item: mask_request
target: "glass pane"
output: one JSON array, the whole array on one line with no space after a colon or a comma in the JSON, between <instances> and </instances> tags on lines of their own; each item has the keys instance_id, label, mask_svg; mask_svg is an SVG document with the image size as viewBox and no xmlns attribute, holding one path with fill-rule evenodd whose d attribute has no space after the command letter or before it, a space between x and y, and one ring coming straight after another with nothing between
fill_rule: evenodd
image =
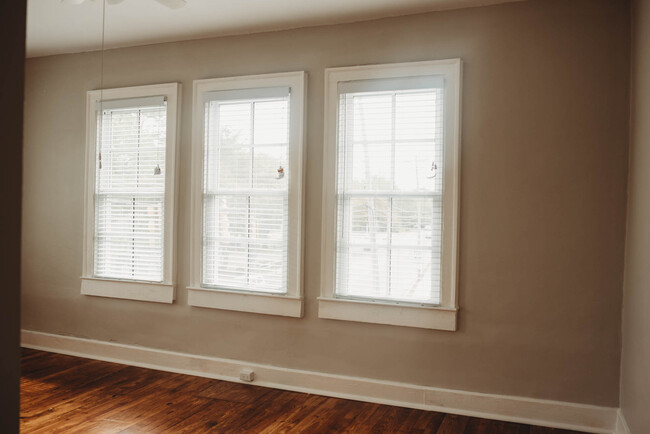
<instances>
[{"instance_id":1,"label":"glass pane","mask_svg":"<svg viewBox=\"0 0 650 434\"><path fill-rule=\"evenodd\" d=\"M286 197L278 196L274 196L266 197L263 196L259 197L251 197L250 202L250 226L248 235L251 239L260 240L272 240L279 241L286 240L287 234L287 228L285 224L285 217L288 211L288 201Z\"/></svg>"},{"instance_id":2,"label":"glass pane","mask_svg":"<svg viewBox=\"0 0 650 434\"><path fill-rule=\"evenodd\" d=\"M440 208L436 206L436 218L434 223L434 200L427 198L423 199L401 198L394 198L392 202L391 235L391 245L408 246L432 246L432 235L435 230L437 234L440 230Z\"/></svg>"},{"instance_id":3,"label":"glass pane","mask_svg":"<svg viewBox=\"0 0 650 434\"><path fill-rule=\"evenodd\" d=\"M344 236L353 244L370 244L374 245L387 246L388 242L388 226L389 204L388 199L383 198L379 199L375 198L350 198L348 203L349 215L349 221L346 227L347 231Z\"/></svg>"},{"instance_id":4,"label":"glass pane","mask_svg":"<svg viewBox=\"0 0 650 434\"><path fill-rule=\"evenodd\" d=\"M236 242L206 241L204 245L203 283L208 286L230 286L236 288L244 288L247 284L248 253L246 242L234 243Z\"/></svg>"},{"instance_id":5,"label":"glass pane","mask_svg":"<svg viewBox=\"0 0 650 434\"><path fill-rule=\"evenodd\" d=\"M248 207L248 198L241 196L224 196L220 197L212 195L205 196L204 205L205 209L204 216L204 233L206 238L213 239L217 237L226 238L238 238L247 236Z\"/></svg>"},{"instance_id":6,"label":"glass pane","mask_svg":"<svg viewBox=\"0 0 650 434\"><path fill-rule=\"evenodd\" d=\"M440 299L440 268L442 224L443 158L442 90L429 90L385 91L344 95L340 102L338 178L338 225L337 294L358 297L367 297L416 302L438 303Z\"/></svg>"},{"instance_id":7,"label":"glass pane","mask_svg":"<svg viewBox=\"0 0 650 434\"><path fill-rule=\"evenodd\" d=\"M432 285L432 254L430 250L415 250L395 248L390 251L391 256L390 263L390 289L388 297L393 299L415 301L426 301L431 299Z\"/></svg>"},{"instance_id":8,"label":"glass pane","mask_svg":"<svg viewBox=\"0 0 650 434\"><path fill-rule=\"evenodd\" d=\"M288 129L289 125L288 120L288 100L277 100L275 101L265 101L255 102L254 107L254 145L277 145L281 144L286 145L288 142Z\"/></svg>"},{"instance_id":9,"label":"glass pane","mask_svg":"<svg viewBox=\"0 0 650 434\"><path fill-rule=\"evenodd\" d=\"M204 245L203 285L253 291L286 292L288 228L288 112L288 98L274 99L264 99L235 102L216 101L208 104L206 127ZM212 136L213 131L219 131L218 139ZM278 176L280 167L284 176Z\"/></svg>"},{"instance_id":10,"label":"glass pane","mask_svg":"<svg viewBox=\"0 0 650 434\"><path fill-rule=\"evenodd\" d=\"M368 143L366 144L356 144L351 147L348 163L351 168L352 182L345 187L351 190L364 190L368 191L377 190L387 190L392 189L393 185L392 178L392 147L390 143Z\"/></svg>"},{"instance_id":11,"label":"glass pane","mask_svg":"<svg viewBox=\"0 0 650 434\"><path fill-rule=\"evenodd\" d=\"M217 188L226 190L251 189L251 177L252 153L250 148L218 148L217 155L217 165L216 170L218 181Z\"/></svg>"},{"instance_id":12,"label":"glass pane","mask_svg":"<svg viewBox=\"0 0 650 434\"><path fill-rule=\"evenodd\" d=\"M164 226L163 222L165 177L166 115L165 106L104 110L98 117L98 132L95 195L94 273L96 277L159 282L163 280L164 246ZM154 176L154 170L159 164L162 172Z\"/></svg>"},{"instance_id":13,"label":"glass pane","mask_svg":"<svg viewBox=\"0 0 650 434\"><path fill-rule=\"evenodd\" d=\"M338 254L338 282L339 294L344 295L363 297L384 297L388 295L388 256L386 248L371 249L373 248L355 247L340 247Z\"/></svg>"},{"instance_id":14,"label":"glass pane","mask_svg":"<svg viewBox=\"0 0 650 434\"><path fill-rule=\"evenodd\" d=\"M437 101L440 90L425 92L411 92L397 93L395 99L395 120L396 140L400 141L413 140L421 140L432 141L441 133L442 121L442 112L438 107L439 101Z\"/></svg>"},{"instance_id":15,"label":"glass pane","mask_svg":"<svg viewBox=\"0 0 650 434\"><path fill-rule=\"evenodd\" d=\"M353 98L353 109L351 112L352 120L352 139L355 144L366 142L372 142L390 139L392 135L392 94L383 94L381 95L369 95L361 96L355 95Z\"/></svg>"},{"instance_id":16,"label":"glass pane","mask_svg":"<svg viewBox=\"0 0 650 434\"><path fill-rule=\"evenodd\" d=\"M247 146L251 144L251 103L222 103L218 105L219 110L217 119L211 119L212 122L216 121L218 126L219 136L219 146L240 146L245 145Z\"/></svg>"},{"instance_id":17,"label":"glass pane","mask_svg":"<svg viewBox=\"0 0 650 434\"><path fill-rule=\"evenodd\" d=\"M287 183L289 170L287 156L287 146L264 146L253 148L253 187L261 189L287 189ZM285 175L280 177L278 171L281 166Z\"/></svg>"},{"instance_id":18,"label":"glass pane","mask_svg":"<svg viewBox=\"0 0 650 434\"><path fill-rule=\"evenodd\" d=\"M281 245L270 243L266 244L256 243L249 244L250 264L249 286L263 290L278 292L282 291L285 286L284 278L285 274L283 271L285 264L286 249Z\"/></svg>"},{"instance_id":19,"label":"glass pane","mask_svg":"<svg viewBox=\"0 0 650 434\"><path fill-rule=\"evenodd\" d=\"M432 142L416 143L406 143L398 142L395 146L395 182L394 186L396 191L435 191L442 194L442 156L436 152L435 146ZM435 167L434 171L431 167Z\"/></svg>"}]
</instances>

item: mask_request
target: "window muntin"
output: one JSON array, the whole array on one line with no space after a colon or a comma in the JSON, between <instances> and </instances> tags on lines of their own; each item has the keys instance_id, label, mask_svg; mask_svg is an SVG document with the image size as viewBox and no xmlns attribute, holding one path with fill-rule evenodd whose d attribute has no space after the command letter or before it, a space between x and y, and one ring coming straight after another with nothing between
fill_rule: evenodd
<instances>
[{"instance_id":1,"label":"window muntin","mask_svg":"<svg viewBox=\"0 0 650 434\"><path fill-rule=\"evenodd\" d=\"M167 132L167 110L164 98L160 97L157 102L140 102L135 98L130 106L128 100L122 101L115 109L98 104L95 173L94 271L93 277L154 282L164 281L165 245L165 175Z\"/></svg>"},{"instance_id":2,"label":"window muntin","mask_svg":"<svg viewBox=\"0 0 650 434\"><path fill-rule=\"evenodd\" d=\"M203 239L201 287L272 293L287 293L289 222L289 181L292 174L289 162L289 132L290 96L288 88L276 89L263 88L241 91L212 92L207 95L204 107L203 222Z\"/></svg>"},{"instance_id":3,"label":"window muntin","mask_svg":"<svg viewBox=\"0 0 650 434\"><path fill-rule=\"evenodd\" d=\"M422 303L437 305L441 303L441 283L444 157L443 117L444 107L444 91L441 80L422 77L412 80L406 79L367 80L356 83L339 83L337 193L337 219L335 295L339 297Z\"/></svg>"}]
</instances>

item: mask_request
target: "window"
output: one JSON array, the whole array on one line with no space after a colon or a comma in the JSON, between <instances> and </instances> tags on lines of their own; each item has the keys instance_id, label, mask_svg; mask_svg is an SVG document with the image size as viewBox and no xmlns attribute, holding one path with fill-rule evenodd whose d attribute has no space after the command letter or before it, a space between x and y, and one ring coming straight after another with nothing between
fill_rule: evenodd
<instances>
[{"instance_id":1,"label":"window","mask_svg":"<svg viewBox=\"0 0 650 434\"><path fill-rule=\"evenodd\" d=\"M453 60L402 64L330 69L326 71L326 131L324 181L323 285L319 311L321 317L430 328L455 329L457 308L455 284L456 228L458 193L458 118L460 61Z\"/></svg>"},{"instance_id":2,"label":"window","mask_svg":"<svg viewBox=\"0 0 650 434\"><path fill-rule=\"evenodd\" d=\"M302 126L304 97L304 73L294 73L195 81L194 175L195 183L193 213L193 281L189 289L189 304L197 306L292 316L302 316L301 279Z\"/></svg>"},{"instance_id":3,"label":"window","mask_svg":"<svg viewBox=\"0 0 650 434\"><path fill-rule=\"evenodd\" d=\"M87 161L85 239L86 252L82 282L82 294L171 303L174 299L173 270L173 234L176 122L178 83L88 92L87 102Z\"/></svg>"}]
</instances>

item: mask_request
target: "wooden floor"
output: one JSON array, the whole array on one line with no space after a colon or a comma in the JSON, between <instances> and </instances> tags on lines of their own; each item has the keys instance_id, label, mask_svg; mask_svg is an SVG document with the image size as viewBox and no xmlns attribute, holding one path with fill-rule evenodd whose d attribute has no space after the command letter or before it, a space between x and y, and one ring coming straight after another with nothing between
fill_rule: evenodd
<instances>
[{"instance_id":1,"label":"wooden floor","mask_svg":"<svg viewBox=\"0 0 650 434\"><path fill-rule=\"evenodd\" d=\"M556 434L573 432L568 431L375 404L286 391L152 370L39 351L24 349L22 359L21 394L21 433L92 432L172 432L273 433L294 432L317 433L390 433L485 434Z\"/></svg>"}]
</instances>

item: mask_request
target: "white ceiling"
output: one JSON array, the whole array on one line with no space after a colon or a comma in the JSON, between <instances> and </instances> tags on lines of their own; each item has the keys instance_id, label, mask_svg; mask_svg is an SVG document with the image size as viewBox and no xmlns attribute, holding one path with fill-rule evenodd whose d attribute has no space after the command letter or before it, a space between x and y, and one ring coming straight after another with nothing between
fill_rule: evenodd
<instances>
[{"instance_id":1,"label":"white ceiling","mask_svg":"<svg viewBox=\"0 0 650 434\"><path fill-rule=\"evenodd\" d=\"M183 8L172 10L152 0L126 0L116 5L106 4L105 35L105 48L121 47L274 30L347 22L441 10L487 5L518 0L188 0ZM78 6L61 0L28 0L27 41L27 57L96 50L101 48L102 20L102 0L87 0Z\"/></svg>"}]
</instances>

